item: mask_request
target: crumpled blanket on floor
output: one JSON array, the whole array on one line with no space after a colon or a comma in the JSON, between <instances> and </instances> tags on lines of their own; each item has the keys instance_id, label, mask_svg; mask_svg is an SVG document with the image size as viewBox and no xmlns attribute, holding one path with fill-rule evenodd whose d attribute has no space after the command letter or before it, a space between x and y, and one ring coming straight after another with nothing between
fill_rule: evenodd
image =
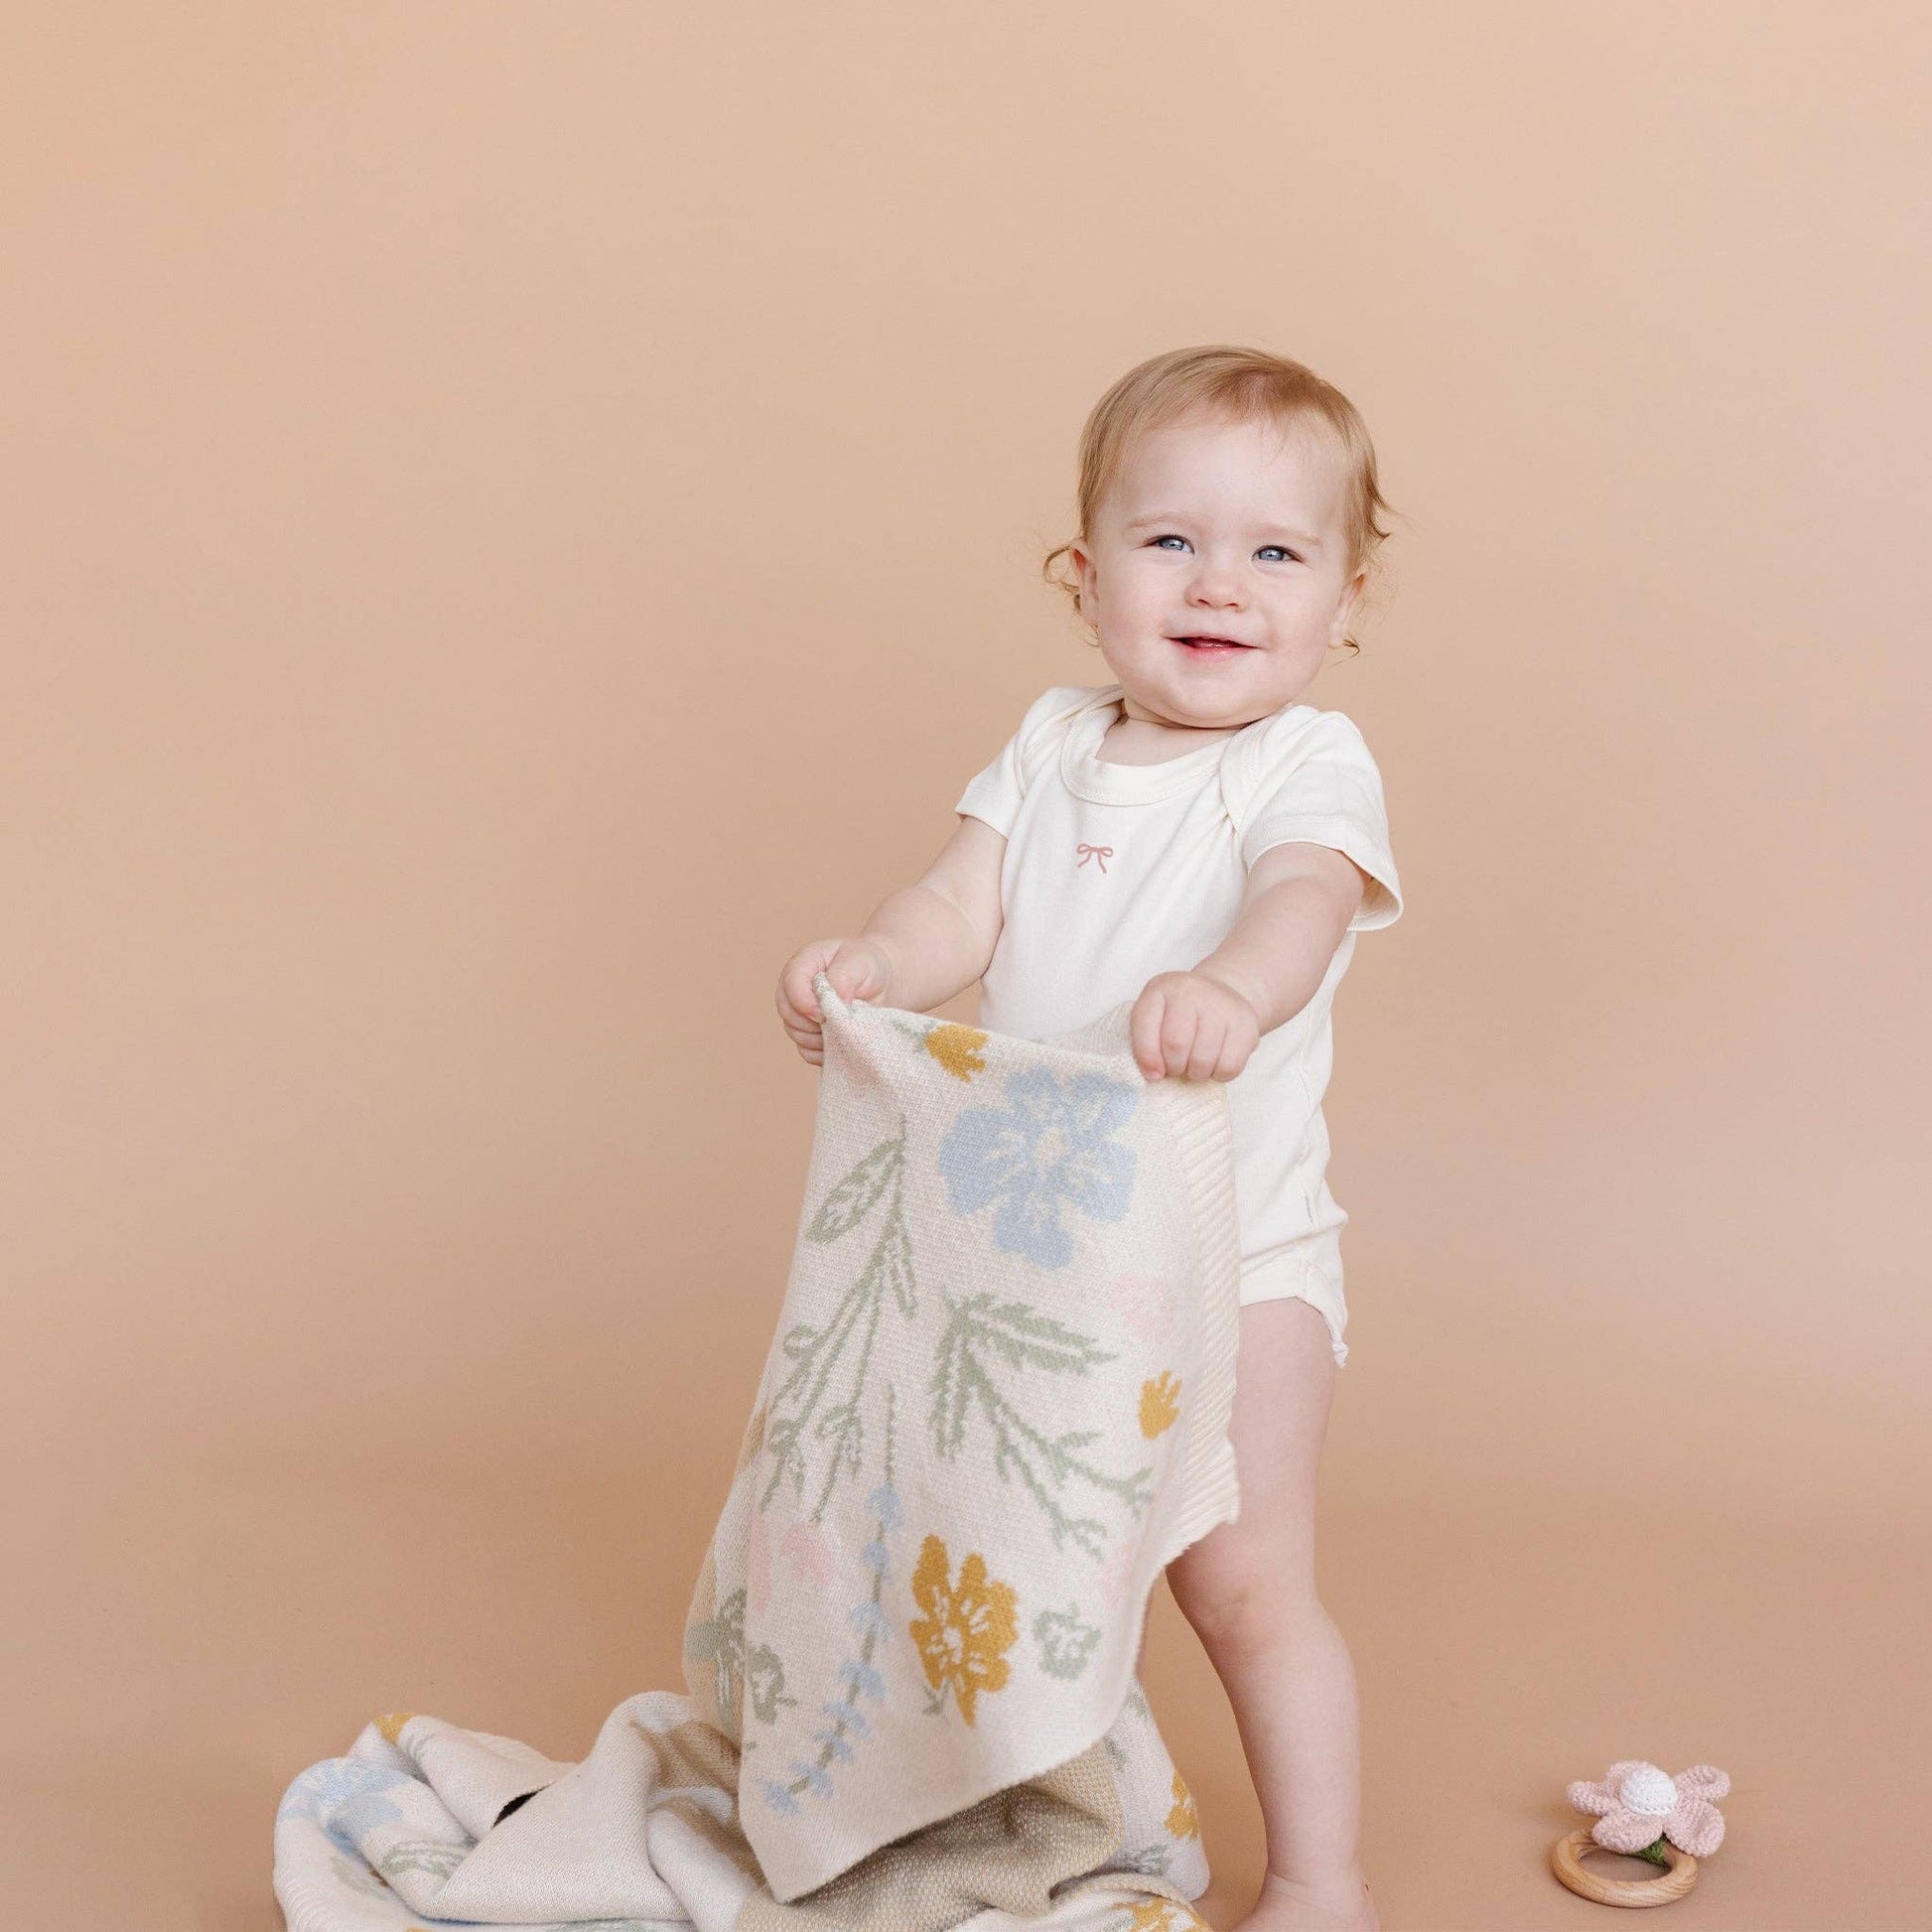
<instances>
[{"instance_id":1,"label":"crumpled blanket on floor","mask_svg":"<svg viewBox=\"0 0 1932 1932\"><path fill-rule=\"evenodd\" d=\"M1079 1032L1039 1043L840 998L819 976L826 1048L807 1183L786 1298L684 1631L685 1692L640 1692L615 1709L579 1764L432 1716L392 1713L292 1782L276 1814L274 1883L290 1932L378 1932L451 1923L619 1932L1084 1928L1104 1932L1181 1932L1208 1878L1194 1807L1133 1675L1150 1589L1168 1562L1238 1509L1228 1423L1235 1380L1238 1258L1225 1091L1221 1083L1143 1079L1129 1049L1125 1005Z\"/></svg>"}]
</instances>

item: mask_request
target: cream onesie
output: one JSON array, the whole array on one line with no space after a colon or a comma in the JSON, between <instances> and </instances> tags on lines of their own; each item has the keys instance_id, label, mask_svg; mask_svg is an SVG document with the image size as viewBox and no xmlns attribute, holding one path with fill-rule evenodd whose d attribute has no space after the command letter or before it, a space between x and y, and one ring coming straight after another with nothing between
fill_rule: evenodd
<instances>
[{"instance_id":1,"label":"cream onesie","mask_svg":"<svg viewBox=\"0 0 1932 1932\"><path fill-rule=\"evenodd\" d=\"M1338 1367L1348 1356L1339 1232L1348 1219L1325 1184L1329 1143L1320 1106L1332 1065L1331 1004L1359 933L1392 924L1403 909L1379 771L1357 727L1342 713L1294 703L1226 737L1160 764L1101 762L1097 747L1123 710L1121 685L1052 687L1035 700L999 756L969 781L955 808L1004 834L1002 934L983 981L980 1020L990 1030L1037 1039L1077 1028L1136 996L1156 973L1190 969L1222 943L1239 913L1248 869L1266 849L1290 841L1314 841L1345 853L1371 880L1317 991L1301 1013L1262 1037L1242 1072L1228 1084L1241 1254L1241 1303L1299 1296L1324 1314Z\"/></svg>"}]
</instances>

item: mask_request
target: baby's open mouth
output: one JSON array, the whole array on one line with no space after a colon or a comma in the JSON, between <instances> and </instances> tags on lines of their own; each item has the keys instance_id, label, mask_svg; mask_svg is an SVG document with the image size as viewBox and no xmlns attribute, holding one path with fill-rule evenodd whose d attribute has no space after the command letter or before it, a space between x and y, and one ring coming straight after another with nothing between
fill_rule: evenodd
<instances>
[{"instance_id":1,"label":"baby's open mouth","mask_svg":"<svg viewBox=\"0 0 1932 1932\"><path fill-rule=\"evenodd\" d=\"M1198 655L1214 655L1230 653L1254 647L1233 639L1207 634L1188 634L1171 637L1171 640Z\"/></svg>"}]
</instances>

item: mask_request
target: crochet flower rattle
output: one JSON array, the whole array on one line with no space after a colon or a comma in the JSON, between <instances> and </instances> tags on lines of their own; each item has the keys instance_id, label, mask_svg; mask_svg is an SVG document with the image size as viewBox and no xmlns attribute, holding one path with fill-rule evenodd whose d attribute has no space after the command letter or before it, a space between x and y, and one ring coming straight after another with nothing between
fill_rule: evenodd
<instances>
[{"instance_id":1,"label":"crochet flower rattle","mask_svg":"<svg viewBox=\"0 0 1932 1932\"><path fill-rule=\"evenodd\" d=\"M1575 1809L1593 1815L1595 1823L1569 1833L1552 1847L1553 1871L1568 1888L1592 1901L1625 1906L1666 1904L1688 1892L1697 1880L1699 1859L1712 1855L1723 1842L1725 1824L1714 1801L1728 1794L1728 1774L1711 1764L1698 1764L1672 1778L1656 1765L1639 1759L1613 1762L1601 1782L1575 1780L1567 1788L1567 1798ZM1581 1860L1590 1847L1642 1858L1667 1869L1667 1876L1652 1881L1608 1879L1587 1869Z\"/></svg>"}]
</instances>

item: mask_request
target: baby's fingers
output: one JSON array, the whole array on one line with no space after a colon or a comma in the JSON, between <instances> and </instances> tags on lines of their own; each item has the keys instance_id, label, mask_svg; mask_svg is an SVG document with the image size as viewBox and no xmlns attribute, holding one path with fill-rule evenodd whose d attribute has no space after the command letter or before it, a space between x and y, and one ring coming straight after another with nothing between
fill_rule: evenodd
<instances>
[{"instance_id":1,"label":"baby's fingers","mask_svg":"<svg viewBox=\"0 0 1932 1932\"><path fill-rule=\"evenodd\" d=\"M1150 1081L1163 1077L1167 1069L1163 1050L1162 1034L1166 1010L1165 994L1150 991L1142 994L1130 1015L1130 1039L1134 1056L1144 1076Z\"/></svg>"},{"instance_id":2,"label":"baby's fingers","mask_svg":"<svg viewBox=\"0 0 1932 1932\"><path fill-rule=\"evenodd\" d=\"M779 1000L779 1010L788 1027L794 1023L803 1024L816 1032L823 1019L813 981L842 943L838 939L814 943L800 950L787 964L781 976Z\"/></svg>"},{"instance_id":3,"label":"baby's fingers","mask_svg":"<svg viewBox=\"0 0 1932 1932\"><path fill-rule=\"evenodd\" d=\"M781 982L774 997L774 1004L784 1030L796 1040L806 1034L816 1035L821 1024L816 1014L814 1001L810 1009L801 1009L797 1004L793 986L788 981Z\"/></svg>"},{"instance_id":4,"label":"baby's fingers","mask_svg":"<svg viewBox=\"0 0 1932 1932\"><path fill-rule=\"evenodd\" d=\"M822 1026L793 1018L786 1012L781 996L780 1003L781 1022L787 1036L803 1058L815 1066L822 1063L824 1051L824 1038Z\"/></svg>"},{"instance_id":5,"label":"baby's fingers","mask_svg":"<svg viewBox=\"0 0 1932 1932\"><path fill-rule=\"evenodd\" d=\"M1197 1081L1212 1078L1220 1061L1227 1029L1224 1021L1218 1021L1210 1016L1199 1020L1184 1061L1183 1077Z\"/></svg>"},{"instance_id":6,"label":"baby's fingers","mask_svg":"<svg viewBox=\"0 0 1932 1932\"><path fill-rule=\"evenodd\" d=\"M1201 1015L1183 996L1166 1003L1160 1034L1160 1046L1165 1070L1175 1077L1187 1077L1194 1047L1202 1027Z\"/></svg>"},{"instance_id":7,"label":"baby's fingers","mask_svg":"<svg viewBox=\"0 0 1932 1932\"><path fill-rule=\"evenodd\" d=\"M826 966L825 972L834 992L843 1000L850 1002L877 998L885 984L881 961L868 947L846 948Z\"/></svg>"},{"instance_id":8,"label":"baby's fingers","mask_svg":"<svg viewBox=\"0 0 1932 1932\"><path fill-rule=\"evenodd\" d=\"M1211 1078L1223 1081L1233 1080L1242 1072L1252 1055L1253 1047L1245 1043L1231 1031L1222 1044Z\"/></svg>"}]
</instances>

